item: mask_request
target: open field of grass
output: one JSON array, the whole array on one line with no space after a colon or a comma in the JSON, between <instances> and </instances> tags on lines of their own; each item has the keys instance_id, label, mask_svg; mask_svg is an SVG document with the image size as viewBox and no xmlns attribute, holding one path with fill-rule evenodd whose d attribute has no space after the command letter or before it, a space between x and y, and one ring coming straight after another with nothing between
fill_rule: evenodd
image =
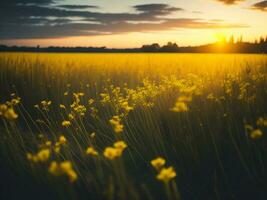
<instances>
[{"instance_id":1,"label":"open field of grass","mask_svg":"<svg viewBox=\"0 0 267 200\"><path fill-rule=\"evenodd\" d=\"M267 55L209 54L42 54L20 53L0 53L0 143L1 199L106 199L110 200L129 199L139 200L206 199L267 199Z\"/></svg>"}]
</instances>

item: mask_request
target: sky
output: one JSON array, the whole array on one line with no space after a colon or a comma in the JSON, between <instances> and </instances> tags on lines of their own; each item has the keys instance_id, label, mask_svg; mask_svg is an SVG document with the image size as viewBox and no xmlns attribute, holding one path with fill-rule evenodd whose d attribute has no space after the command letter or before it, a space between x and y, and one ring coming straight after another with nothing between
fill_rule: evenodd
<instances>
[{"instance_id":1,"label":"sky","mask_svg":"<svg viewBox=\"0 0 267 200\"><path fill-rule=\"evenodd\" d=\"M245 41L253 41L258 37L267 35L267 0L173 0L75 0L3 0L0 4L0 44L12 45L41 46L93 46L98 47L105 46L111 48L128 48L139 47L146 44L158 43L162 45L168 42L175 42L180 46L192 46L215 42L224 38L228 38L232 35L236 38L242 36Z\"/></svg>"}]
</instances>

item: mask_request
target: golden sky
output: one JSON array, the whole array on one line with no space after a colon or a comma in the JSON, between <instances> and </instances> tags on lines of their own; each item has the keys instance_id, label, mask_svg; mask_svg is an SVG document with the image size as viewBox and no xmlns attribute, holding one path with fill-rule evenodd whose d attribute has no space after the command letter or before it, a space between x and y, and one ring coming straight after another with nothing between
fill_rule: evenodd
<instances>
[{"instance_id":1,"label":"golden sky","mask_svg":"<svg viewBox=\"0 0 267 200\"><path fill-rule=\"evenodd\" d=\"M36 46L36 45L47 46L102 46L118 48L137 47L156 42L163 45L169 41L175 42L180 46L196 45L214 42L222 38L228 38L233 34L236 38L242 35L244 40L248 41L252 41L256 38L267 35L267 1L255 0L167 0L142 0L91 0L89 5L87 0L18 0L10 1L6 0L0 8L0 44Z\"/></svg>"}]
</instances>

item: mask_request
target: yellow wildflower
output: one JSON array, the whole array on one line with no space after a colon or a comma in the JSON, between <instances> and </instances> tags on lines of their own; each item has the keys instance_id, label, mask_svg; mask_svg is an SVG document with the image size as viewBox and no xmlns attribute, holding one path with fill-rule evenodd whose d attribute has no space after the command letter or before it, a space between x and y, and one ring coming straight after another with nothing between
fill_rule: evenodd
<instances>
[{"instance_id":1,"label":"yellow wildflower","mask_svg":"<svg viewBox=\"0 0 267 200\"><path fill-rule=\"evenodd\" d=\"M67 120L66 120L62 122L62 126L65 127L69 127L71 124L71 122Z\"/></svg>"},{"instance_id":2,"label":"yellow wildflower","mask_svg":"<svg viewBox=\"0 0 267 200\"><path fill-rule=\"evenodd\" d=\"M47 161L49 158L50 154L50 150L48 149L42 149L44 150L40 150L37 154L36 156L38 161L43 162Z\"/></svg>"},{"instance_id":3,"label":"yellow wildflower","mask_svg":"<svg viewBox=\"0 0 267 200\"><path fill-rule=\"evenodd\" d=\"M160 157L159 157L155 159L154 159L150 162L153 167L157 170L158 170L165 165L166 162L164 158Z\"/></svg>"},{"instance_id":4,"label":"yellow wildflower","mask_svg":"<svg viewBox=\"0 0 267 200\"><path fill-rule=\"evenodd\" d=\"M86 154L94 156L98 156L98 152L92 147L88 147L86 151Z\"/></svg>"},{"instance_id":5,"label":"yellow wildflower","mask_svg":"<svg viewBox=\"0 0 267 200\"><path fill-rule=\"evenodd\" d=\"M49 167L48 171L55 176L59 176L61 173L60 168L57 162L56 161L52 161Z\"/></svg>"},{"instance_id":6,"label":"yellow wildflower","mask_svg":"<svg viewBox=\"0 0 267 200\"><path fill-rule=\"evenodd\" d=\"M69 114L68 116L69 120L73 120L74 119L74 115L73 114Z\"/></svg>"},{"instance_id":7,"label":"yellow wildflower","mask_svg":"<svg viewBox=\"0 0 267 200\"><path fill-rule=\"evenodd\" d=\"M160 171L156 178L161 181L162 181L166 183L168 182L172 179L176 177L176 173L173 167L170 167L166 168L161 169L161 171Z\"/></svg>"},{"instance_id":8,"label":"yellow wildflower","mask_svg":"<svg viewBox=\"0 0 267 200\"><path fill-rule=\"evenodd\" d=\"M126 112L128 112L134 109L133 107L129 106L128 102L126 101L122 103L121 106Z\"/></svg>"},{"instance_id":9,"label":"yellow wildflower","mask_svg":"<svg viewBox=\"0 0 267 200\"><path fill-rule=\"evenodd\" d=\"M122 154L124 150L127 146L127 144L123 141L117 141L119 142L115 142L113 146L116 148L117 152L116 152L118 157L120 157Z\"/></svg>"},{"instance_id":10,"label":"yellow wildflower","mask_svg":"<svg viewBox=\"0 0 267 200\"><path fill-rule=\"evenodd\" d=\"M113 116L112 119L109 120L110 124L112 125L115 132L116 133L121 133L123 130L123 125L121 124L121 120L119 116Z\"/></svg>"},{"instance_id":11,"label":"yellow wildflower","mask_svg":"<svg viewBox=\"0 0 267 200\"><path fill-rule=\"evenodd\" d=\"M59 147L58 145L54 147L54 151L55 153L59 153L60 151L60 145Z\"/></svg>"},{"instance_id":12,"label":"yellow wildflower","mask_svg":"<svg viewBox=\"0 0 267 200\"><path fill-rule=\"evenodd\" d=\"M14 120L18 118L18 114L16 114L13 108L8 108L4 113L4 117L9 120Z\"/></svg>"},{"instance_id":13,"label":"yellow wildflower","mask_svg":"<svg viewBox=\"0 0 267 200\"><path fill-rule=\"evenodd\" d=\"M263 133L260 129L256 129L252 131L251 130L250 137L253 139L258 139L262 137Z\"/></svg>"},{"instance_id":14,"label":"yellow wildflower","mask_svg":"<svg viewBox=\"0 0 267 200\"><path fill-rule=\"evenodd\" d=\"M72 163L69 161L65 161L61 163L60 162L60 167L64 173L65 172L68 176L70 181L73 182L77 179L77 175L75 171L74 171L72 167Z\"/></svg>"},{"instance_id":15,"label":"yellow wildflower","mask_svg":"<svg viewBox=\"0 0 267 200\"><path fill-rule=\"evenodd\" d=\"M61 104L60 105L61 110L62 109L66 109L65 105Z\"/></svg>"},{"instance_id":16,"label":"yellow wildflower","mask_svg":"<svg viewBox=\"0 0 267 200\"><path fill-rule=\"evenodd\" d=\"M64 144L68 141L67 140L62 134L59 138L59 142L60 144Z\"/></svg>"},{"instance_id":17,"label":"yellow wildflower","mask_svg":"<svg viewBox=\"0 0 267 200\"><path fill-rule=\"evenodd\" d=\"M44 111L49 111L49 106L50 106L52 102L50 101L43 100L42 102L41 100L41 106Z\"/></svg>"},{"instance_id":18,"label":"yellow wildflower","mask_svg":"<svg viewBox=\"0 0 267 200\"><path fill-rule=\"evenodd\" d=\"M94 98L93 100L92 98L88 100L88 104L90 105L94 103Z\"/></svg>"},{"instance_id":19,"label":"yellow wildflower","mask_svg":"<svg viewBox=\"0 0 267 200\"><path fill-rule=\"evenodd\" d=\"M95 138L96 134L95 132L91 133L90 136L91 138Z\"/></svg>"},{"instance_id":20,"label":"yellow wildflower","mask_svg":"<svg viewBox=\"0 0 267 200\"><path fill-rule=\"evenodd\" d=\"M119 142L115 142L114 145L115 148L124 150L127 146L127 144L123 141L117 141Z\"/></svg>"},{"instance_id":21,"label":"yellow wildflower","mask_svg":"<svg viewBox=\"0 0 267 200\"><path fill-rule=\"evenodd\" d=\"M73 170L72 163L69 161L64 161L60 163L57 163L56 161L52 161L50 165L48 170L52 175L57 176L63 175L67 175L70 181L71 182L75 182L73 181L77 180L77 175L75 171Z\"/></svg>"},{"instance_id":22,"label":"yellow wildflower","mask_svg":"<svg viewBox=\"0 0 267 200\"><path fill-rule=\"evenodd\" d=\"M171 111L176 112L187 112L189 109L186 103L184 102L177 101L174 106L175 107L171 108Z\"/></svg>"},{"instance_id":23,"label":"yellow wildflower","mask_svg":"<svg viewBox=\"0 0 267 200\"><path fill-rule=\"evenodd\" d=\"M107 159L112 160L118 157L118 152L116 148L110 147L106 147L103 154Z\"/></svg>"},{"instance_id":24,"label":"yellow wildflower","mask_svg":"<svg viewBox=\"0 0 267 200\"><path fill-rule=\"evenodd\" d=\"M267 118L260 117L257 121L258 122L256 122L258 126L260 126L267 127Z\"/></svg>"},{"instance_id":25,"label":"yellow wildflower","mask_svg":"<svg viewBox=\"0 0 267 200\"><path fill-rule=\"evenodd\" d=\"M8 108L7 105L3 104L0 104L0 116L3 115Z\"/></svg>"},{"instance_id":26,"label":"yellow wildflower","mask_svg":"<svg viewBox=\"0 0 267 200\"><path fill-rule=\"evenodd\" d=\"M52 142L50 141L46 141L45 144L47 146L51 146Z\"/></svg>"},{"instance_id":27,"label":"yellow wildflower","mask_svg":"<svg viewBox=\"0 0 267 200\"><path fill-rule=\"evenodd\" d=\"M21 99L18 97L13 99L12 98L11 103L12 105L16 105L19 104Z\"/></svg>"},{"instance_id":28,"label":"yellow wildflower","mask_svg":"<svg viewBox=\"0 0 267 200\"><path fill-rule=\"evenodd\" d=\"M33 157L34 156L30 153L26 153L26 156L29 161L32 161Z\"/></svg>"}]
</instances>

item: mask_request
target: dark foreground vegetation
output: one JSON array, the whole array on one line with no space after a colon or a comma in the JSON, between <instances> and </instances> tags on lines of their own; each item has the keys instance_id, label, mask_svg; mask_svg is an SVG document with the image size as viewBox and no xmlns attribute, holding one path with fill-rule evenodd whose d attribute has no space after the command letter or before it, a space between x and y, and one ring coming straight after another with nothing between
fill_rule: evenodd
<instances>
[{"instance_id":1,"label":"dark foreground vegetation","mask_svg":"<svg viewBox=\"0 0 267 200\"><path fill-rule=\"evenodd\" d=\"M262 55L215 55L137 54L133 55L107 54L33 54L5 53L0 55L0 166L1 187L0 199L7 200L13 199L74 200L92 199L97 200L193 200L198 199L209 200L266 200L267 194L267 57Z\"/></svg>"}]
</instances>

